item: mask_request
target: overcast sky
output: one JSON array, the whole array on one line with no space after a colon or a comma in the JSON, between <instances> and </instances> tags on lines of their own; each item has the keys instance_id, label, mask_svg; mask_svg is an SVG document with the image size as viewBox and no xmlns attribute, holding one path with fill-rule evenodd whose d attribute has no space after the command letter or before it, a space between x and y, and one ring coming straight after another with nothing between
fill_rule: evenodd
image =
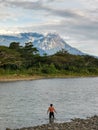
<instances>
[{"instance_id":1,"label":"overcast sky","mask_svg":"<svg viewBox=\"0 0 98 130\"><path fill-rule=\"evenodd\" d=\"M74 47L75 47L80 50L87 53L98 56L98 0L0 0L0 34L14 34L22 32L30 32L47 33L49 32L61 34L59 35L64 38L67 43Z\"/></svg>"}]
</instances>

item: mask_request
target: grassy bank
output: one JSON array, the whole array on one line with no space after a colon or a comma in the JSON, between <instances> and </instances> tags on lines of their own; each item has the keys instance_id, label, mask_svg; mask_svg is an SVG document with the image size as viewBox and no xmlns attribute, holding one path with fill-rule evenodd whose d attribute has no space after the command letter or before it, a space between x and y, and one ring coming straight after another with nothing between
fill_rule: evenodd
<instances>
[{"instance_id":1,"label":"grassy bank","mask_svg":"<svg viewBox=\"0 0 98 130\"><path fill-rule=\"evenodd\" d=\"M46 74L37 74L39 75L35 74L31 75L25 74L27 75L19 74L21 75L17 74L19 75L15 74L9 74L11 75L8 74L6 75L0 75L0 82L2 82L6 81L4 82L9 81L15 81L30 80L42 79L53 78L73 78L78 77L76 78L81 77L98 77L98 75L92 75L94 74L90 75L86 74L85 75L81 74L72 74L74 75L70 74L66 74L68 75L62 74L50 74L52 75Z\"/></svg>"}]
</instances>

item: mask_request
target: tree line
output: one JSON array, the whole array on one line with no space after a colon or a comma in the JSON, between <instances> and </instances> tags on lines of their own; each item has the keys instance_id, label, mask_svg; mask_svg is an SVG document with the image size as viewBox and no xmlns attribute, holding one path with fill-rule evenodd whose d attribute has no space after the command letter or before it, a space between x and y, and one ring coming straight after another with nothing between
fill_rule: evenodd
<instances>
[{"instance_id":1,"label":"tree line","mask_svg":"<svg viewBox=\"0 0 98 130\"><path fill-rule=\"evenodd\" d=\"M20 74L27 75L36 75L34 74L40 75L44 74L45 75L98 75L98 59L94 57L87 55L81 55L83 56L77 55L73 55L64 50L62 50L53 55L49 56L46 54L45 54L42 56L40 56L39 51L33 46L31 42L25 43L25 46L20 46L20 43L16 42L12 42L8 47L6 46L0 46L0 74L3 75L8 75L6 74L13 75L13 74L20 75Z\"/></svg>"}]
</instances>

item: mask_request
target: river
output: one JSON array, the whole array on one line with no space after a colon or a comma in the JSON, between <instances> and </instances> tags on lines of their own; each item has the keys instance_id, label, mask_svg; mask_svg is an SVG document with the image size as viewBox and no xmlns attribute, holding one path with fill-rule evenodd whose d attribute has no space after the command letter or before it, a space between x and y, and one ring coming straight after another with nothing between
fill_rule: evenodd
<instances>
[{"instance_id":1,"label":"river","mask_svg":"<svg viewBox=\"0 0 98 130\"><path fill-rule=\"evenodd\" d=\"M0 130L5 130L6 127L11 128L17 128L33 126L44 124L48 123L48 119L47 110L50 104L54 104L54 106L57 112L57 114L55 114L55 122L64 122L74 118L84 118L89 117L94 115L98 115L98 77L90 78L68 78L62 79L58 78L52 79L45 79L28 81L24 81L6 82L0 82Z\"/></svg>"}]
</instances>

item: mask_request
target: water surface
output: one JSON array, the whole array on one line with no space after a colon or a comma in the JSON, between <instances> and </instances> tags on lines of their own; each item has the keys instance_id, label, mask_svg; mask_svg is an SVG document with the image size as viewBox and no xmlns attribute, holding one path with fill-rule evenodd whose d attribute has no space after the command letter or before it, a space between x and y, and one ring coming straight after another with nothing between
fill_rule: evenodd
<instances>
[{"instance_id":1,"label":"water surface","mask_svg":"<svg viewBox=\"0 0 98 130\"><path fill-rule=\"evenodd\" d=\"M50 104L53 103L56 109L57 113L55 116L56 117L55 122L59 122L68 121L73 118L84 118L95 115L96 113L98 116L98 78L68 78L64 79L47 79L28 81L7 82L1 82L0 85L0 130L5 130L6 127L13 128L18 128L32 126L48 123L48 119L47 110Z\"/></svg>"}]
</instances>

